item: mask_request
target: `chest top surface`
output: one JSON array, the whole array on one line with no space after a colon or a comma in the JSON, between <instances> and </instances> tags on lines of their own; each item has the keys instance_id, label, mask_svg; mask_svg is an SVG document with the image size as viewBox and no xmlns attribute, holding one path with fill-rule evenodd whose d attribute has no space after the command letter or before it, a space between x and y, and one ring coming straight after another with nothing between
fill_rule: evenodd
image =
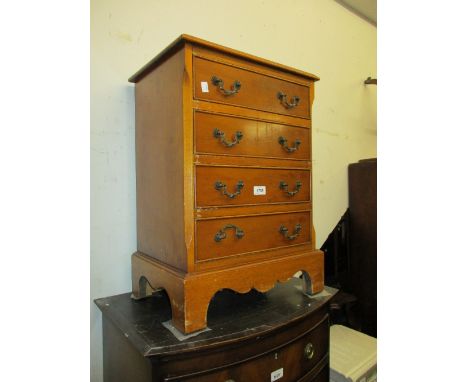
<instances>
[{"instance_id":1,"label":"chest top surface","mask_svg":"<svg viewBox=\"0 0 468 382\"><path fill-rule=\"evenodd\" d=\"M317 76L307 72L259 57L224 46L186 34L182 34L151 60L133 75L129 78L129 82L136 83L157 66L169 55L183 43L191 43L206 48L213 49L221 53L224 53L242 58L252 62L283 71L298 75L316 81L321 79Z\"/></svg>"},{"instance_id":2,"label":"chest top surface","mask_svg":"<svg viewBox=\"0 0 468 382\"><path fill-rule=\"evenodd\" d=\"M325 305L338 290L327 286L321 293L311 297L302 294L300 279L293 278L289 282L277 284L276 287L265 293L260 293L254 290L245 295L228 290L223 290L217 293L211 302L208 314L208 330L180 342L162 323L171 319L171 309L167 294L161 291L157 293L152 297L139 302L131 299L129 293L98 299L94 301L105 317L111 321L123 332L142 355L148 356L191 349L204 348L222 343L245 339L271 331L288 324L292 321L311 314Z\"/></svg>"}]
</instances>

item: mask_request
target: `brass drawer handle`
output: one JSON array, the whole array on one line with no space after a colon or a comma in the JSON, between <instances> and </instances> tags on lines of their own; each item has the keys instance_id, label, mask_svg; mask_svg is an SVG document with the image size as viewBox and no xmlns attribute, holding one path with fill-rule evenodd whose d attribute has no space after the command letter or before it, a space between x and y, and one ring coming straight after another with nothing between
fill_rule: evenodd
<instances>
[{"instance_id":1,"label":"brass drawer handle","mask_svg":"<svg viewBox=\"0 0 468 382\"><path fill-rule=\"evenodd\" d=\"M296 185L294 190L293 191L289 191L288 188L288 183L281 181L279 185L279 188L285 191L285 193L289 195L290 196L294 196L300 189L302 185L303 184L299 181L296 182Z\"/></svg>"},{"instance_id":2,"label":"brass drawer handle","mask_svg":"<svg viewBox=\"0 0 468 382\"><path fill-rule=\"evenodd\" d=\"M314 355L314 351L315 351L312 343L307 343L304 349L304 355L307 359L311 360L312 359Z\"/></svg>"},{"instance_id":3,"label":"brass drawer handle","mask_svg":"<svg viewBox=\"0 0 468 382\"><path fill-rule=\"evenodd\" d=\"M301 224L297 223L295 227L293 233L294 234L288 235L288 229L283 225L281 225L279 231L283 236L289 240L293 240L297 238L302 228Z\"/></svg>"},{"instance_id":4,"label":"brass drawer handle","mask_svg":"<svg viewBox=\"0 0 468 382\"><path fill-rule=\"evenodd\" d=\"M241 191L244 186L243 180L239 180L236 185L236 190L234 193L230 193L226 190L227 186L226 184L220 181L216 181L215 185L215 189L221 192L221 193L229 198L234 198L238 195L239 195Z\"/></svg>"},{"instance_id":5,"label":"brass drawer handle","mask_svg":"<svg viewBox=\"0 0 468 382\"><path fill-rule=\"evenodd\" d=\"M231 142L227 141L225 137L225 133L219 129L215 128L213 132L214 137L220 140L220 142L224 144L227 147L231 147L237 144L239 144L244 134L240 131L236 131L235 136Z\"/></svg>"},{"instance_id":6,"label":"brass drawer handle","mask_svg":"<svg viewBox=\"0 0 468 382\"><path fill-rule=\"evenodd\" d=\"M295 107L298 106L300 99L298 96L294 96L292 97L290 102L288 102L286 94L282 92L278 92L277 96L281 103L286 109L290 109Z\"/></svg>"},{"instance_id":7,"label":"brass drawer handle","mask_svg":"<svg viewBox=\"0 0 468 382\"><path fill-rule=\"evenodd\" d=\"M284 150L290 153L296 151L301 143L302 142L298 139L294 142L294 146L290 147L288 147L287 143L287 139L282 136L281 135L278 139L278 143L282 146Z\"/></svg>"},{"instance_id":8,"label":"brass drawer handle","mask_svg":"<svg viewBox=\"0 0 468 382\"><path fill-rule=\"evenodd\" d=\"M226 238L226 234L225 230L230 229L235 229L235 234L238 239L240 239L245 235L244 231L240 228L234 225L230 224L227 225L222 228L222 229L217 232L214 239L216 242L220 242L222 240Z\"/></svg>"},{"instance_id":9,"label":"brass drawer handle","mask_svg":"<svg viewBox=\"0 0 468 382\"><path fill-rule=\"evenodd\" d=\"M224 81L216 76L212 76L212 83L219 89L221 93L227 96L230 96L235 94L239 92L241 85L240 81L236 80L234 82L232 86L231 85L231 90L228 90L224 89Z\"/></svg>"}]
</instances>

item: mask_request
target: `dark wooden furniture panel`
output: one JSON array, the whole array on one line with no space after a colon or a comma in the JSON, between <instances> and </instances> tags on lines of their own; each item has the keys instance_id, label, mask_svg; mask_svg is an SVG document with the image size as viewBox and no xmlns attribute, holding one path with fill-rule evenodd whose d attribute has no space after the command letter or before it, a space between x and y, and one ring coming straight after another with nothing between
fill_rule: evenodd
<instances>
[{"instance_id":1,"label":"dark wooden furniture panel","mask_svg":"<svg viewBox=\"0 0 468 382\"><path fill-rule=\"evenodd\" d=\"M116 382L145 382L152 381L152 368L151 363L148 358L143 357L131 343L123 332L116 327L113 321L107 317L103 316L102 323L103 347L103 380L107 382L113 381Z\"/></svg>"},{"instance_id":2,"label":"dark wooden furniture panel","mask_svg":"<svg viewBox=\"0 0 468 382\"><path fill-rule=\"evenodd\" d=\"M305 376L297 381L298 382L328 382L331 380L329 379L330 373L328 364L323 366L322 365L321 369L317 367L318 370L314 370L309 373Z\"/></svg>"},{"instance_id":3,"label":"dark wooden furniture panel","mask_svg":"<svg viewBox=\"0 0 468 382\"><path fill-rule=\"evenodd\" d=\"M212 259L274 248L303 244L310 241L310 212L297 212L293 213L277 214L259 216L233 217L218 219L201 220L197 221L197 240L196 244L197 254L197 261Z\"/></svg>"},{"instance_id":4,"label":"dark wooden furniture panel","mask_svg":"<svg viewBox=\"0 0 468 382\"><path fill-rule=\"evenodd\" d=\"M310 160L310 129L288 125L284 125L258 120L199 112L194 112L194 119L195 141L196 146L195 151L201 153L224 155L279 158L288 159Z\"/></svg>"},{"instance_id":5,"label":"dark wooden furniture panel","mask_svg":"<svg viewBox=\"0 0 468 382\"><path fill-rule=\"evenodd\" d=\"M256 381L267 381L271 380L272 374L282 375L281 380L294 382L310 370L314 369L320 362L321 365L327 362L329 342L329 333L328 316L325 315L318 325L312 328L303 336L275 349L268 353L240 363L231 365L230 367L213 373L202 373L188 378L180 377L173 379L168 378L167 381L193 381L207 382L215 380L223 381L227 380L242 381L248 376L249 380Z\"/></svg>"},{"instance_id":6,"label":"dark wooden furniture panel","mask_svg":"<svg viewBox=\"0 0 468 382\"><path fill-rule=\"evenodd\" d=\"M163 291L157 292L152 299L136 302L127 294L98 299L96 303L103 313L104 371L104 382L142 382L179 381L222 382L231 379L237 382L242 381L271 382L271 373L282 372L283 376L279 381L289 382L298 381L321 382L327 380L329 368L329 338L328 305L331 297L336 293L336 289L325 287L324 292L311 298L303 294L300 287L301 280L294 278L287 282L279 285L264 294L253 291L243 295L227 290L217 292L208 311L208 331L179 341L162 323L171 319L171 309L168 297Z\"/></svg>"},{"instance_id":7,"label":"dark wooden furniture panel","mask_svg":"<svg viewBox=\"0 0 468 382\"><path fill-rule=\"evenodd\" d=\"M377 159L367 159L349 165L349 214L350 236L350 285L352 293L357 297L357 305L361 314L361 331L372 336L377 337Z\"/></svg>"},{"instance_id":8,"label":"dark wooden furniture panel","mask_svg":"<svg viewBox=\"0 0 468 382\"><path fill-rule=\"evenodd\" d=\"M196 166L196 203L197 207L240 205L275 203L285 203L310 201L310 171L306 170L272 169L260 169L240 167L226 167Z\"/></svg>"},{"instance_id":9,"label":"dark wooden furniture panel","mask_svg":"<svg viewBox=\"0 0 468 382\"><path fill-rule=\"evenodd\" d=\"M194 97L198 99L207 100L215 102L236 105L281 114L291 115L309 119L310 115L309 105L309 88L299 84L247 70L197 57L194 57ZM214 76L222 80L224 90L220 90L218 85L213 82ZM237 92L232 94L225 94L233 91L236 81L240 84ZM208 87L207 93L202 90L202 82L206 83ZM279 98L278 93L282 93L286 96L283 101ZM292 100L293 97L299 97L296 101ZM298 104L292 107L287 104Z\"/></svg>"}]
</instances>

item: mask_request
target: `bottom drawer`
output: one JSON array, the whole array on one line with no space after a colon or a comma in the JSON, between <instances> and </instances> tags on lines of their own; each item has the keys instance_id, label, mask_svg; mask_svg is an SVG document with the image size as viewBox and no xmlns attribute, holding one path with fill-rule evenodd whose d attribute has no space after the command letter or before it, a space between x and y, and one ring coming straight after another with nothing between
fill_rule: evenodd
<instances>
[{"instance_id":1,"label":"bottom drawer","mask_svg":"<svg viewBox=\"0 0 468 382\"><path fill-rule=\"evenodd\" d=\"M194 374L164 379L168 381L203 382L269 382L278 380L282 382L313 381L323 381L324 375L328 376L328 360L329 332L328 315L313 328L300 337L293 340L269 352L222 369L212 372Z\"/></svg>"},{"instance_id":2,"label":"bottom drawer","mask_svg":"<svg viewBox=\"0 0 468 382\"><path fill-rule=\"evenodd\" d=\"M271 249L291 246L310 242L311 238L310 233L310 211L303 212L279 213L278 214L236 217L231 217L201 220L197 221L196 228L196 256L197 262L220 259L220 258Z\"/></svg>"}]
</instances>

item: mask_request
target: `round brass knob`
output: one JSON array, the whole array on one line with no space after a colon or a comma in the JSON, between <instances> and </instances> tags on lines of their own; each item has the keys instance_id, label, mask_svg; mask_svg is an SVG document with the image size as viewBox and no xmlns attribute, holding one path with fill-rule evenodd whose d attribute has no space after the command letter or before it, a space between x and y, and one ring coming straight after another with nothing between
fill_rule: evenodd
<instances>
[{"instance_id":1,"label":"round brass knob","mask_svg":"<svg viewBox=\"0 0 468 382\"><path fill-rule=\"evenodd\" d=\"M307 344L304 349L304 354L307 359L312 359L314 355L314 348L312 343L307 343Z\"/></svg>"}]
</instances>

